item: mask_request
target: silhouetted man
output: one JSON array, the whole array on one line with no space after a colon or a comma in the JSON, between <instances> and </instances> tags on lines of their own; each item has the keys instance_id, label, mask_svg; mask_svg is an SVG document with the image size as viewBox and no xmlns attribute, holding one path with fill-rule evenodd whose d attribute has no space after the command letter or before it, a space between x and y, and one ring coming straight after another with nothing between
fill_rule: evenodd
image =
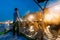
<instances>
[{"instance_id":1,"label":"silhouetted man","mask_svg":"<svg viewBox=\"0 0 60 40\"><path fill-rule=\"evenodd\" d=\"M13 26L13 34L14 36L16 31L17 33L18 37L20 35L19 28L19 24L20 26L18 19L19 21L18 9L19 8L15 8L14 11L15 11L13 17L14 15Z\"/></svg>"}]
</instances>

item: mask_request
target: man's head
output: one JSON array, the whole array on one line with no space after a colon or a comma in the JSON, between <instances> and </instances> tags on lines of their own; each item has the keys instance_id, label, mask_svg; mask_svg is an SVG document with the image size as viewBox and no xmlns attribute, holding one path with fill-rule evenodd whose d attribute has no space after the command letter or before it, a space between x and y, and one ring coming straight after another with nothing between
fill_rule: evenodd
<instances>
[{"instance_id":1,"label":"man's head","mask_svg":"<svg viewBox=\"0 0 60 40\"><path fill-rule=\"evenodd\" d=\"M18 10L18 8L13 9L17 12Z\"/></svg>"}]
</instances>

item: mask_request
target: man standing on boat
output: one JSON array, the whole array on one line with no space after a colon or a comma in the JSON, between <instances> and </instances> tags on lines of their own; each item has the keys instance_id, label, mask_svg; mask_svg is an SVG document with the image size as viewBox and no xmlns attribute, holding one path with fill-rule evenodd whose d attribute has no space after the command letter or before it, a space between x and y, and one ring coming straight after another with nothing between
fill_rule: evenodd
<instances>
[{"instance_id":1,"label":"man standing on boat","mask_svg":"<svg viewBox=\"0 0 60 40\"><path fill-rule=\"evenodd\" d=\"M14 13L13 17L14 15L13 26L13 34L14 36L16 31L18 36L20 35L19 29L20 27L19 28L20 24L19 19L20 18L18 14L20 14L18 12L18 8L16 8L14 9Z\"/></svg>"}]
</instances>

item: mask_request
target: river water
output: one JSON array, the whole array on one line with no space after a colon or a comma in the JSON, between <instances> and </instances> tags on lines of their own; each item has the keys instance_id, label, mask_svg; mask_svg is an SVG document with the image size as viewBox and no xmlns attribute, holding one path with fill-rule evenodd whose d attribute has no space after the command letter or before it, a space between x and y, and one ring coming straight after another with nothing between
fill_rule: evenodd
<instances>
[{"instance_id":1,"label":"river water","mask_svg":"<svg viewBox=\"0 0 60 40\"><path fill-rule=\"evenodd\" d=\"M8 33L0 35L0 40L28 40L22 36L19 37L19 39L17 35L13 36L12 33L13 32L8 32ZM10 27L6 28L8 25L2 24L0 24L0 32L4 31L6 29L10 29L8 28ZM5 27L5 26L6 26L6 27Z\"/></svg>"}]
</instances>

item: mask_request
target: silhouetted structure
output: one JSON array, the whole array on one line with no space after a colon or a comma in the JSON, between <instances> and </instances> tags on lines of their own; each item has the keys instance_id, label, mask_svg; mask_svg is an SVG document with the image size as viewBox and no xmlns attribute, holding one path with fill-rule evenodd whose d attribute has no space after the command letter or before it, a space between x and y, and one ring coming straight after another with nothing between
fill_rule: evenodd
<instances>
[{"instance_id":1,"label":"silhouetted structure","mask_svg":"<svg viewBox=\"0 0 60 40\"><path fill-rule=\"evenodd\" d=\"M38 3L46 1L44 0L36 0L38 1Z\"/></svg>"},{"instance_id":2,"label":"silhouetted structure","mask_svg":"<svg viewBox=\"0 0 60 40\"><path fill-rule=\"evenodd\" d=\"M34 0L35 3L40 7L43 12L46 7L47 3L47 2L50 0ZM41 3L42 3L45 2L44 8L40 5L38 4Z\"/></svg>"}]
</instances>

